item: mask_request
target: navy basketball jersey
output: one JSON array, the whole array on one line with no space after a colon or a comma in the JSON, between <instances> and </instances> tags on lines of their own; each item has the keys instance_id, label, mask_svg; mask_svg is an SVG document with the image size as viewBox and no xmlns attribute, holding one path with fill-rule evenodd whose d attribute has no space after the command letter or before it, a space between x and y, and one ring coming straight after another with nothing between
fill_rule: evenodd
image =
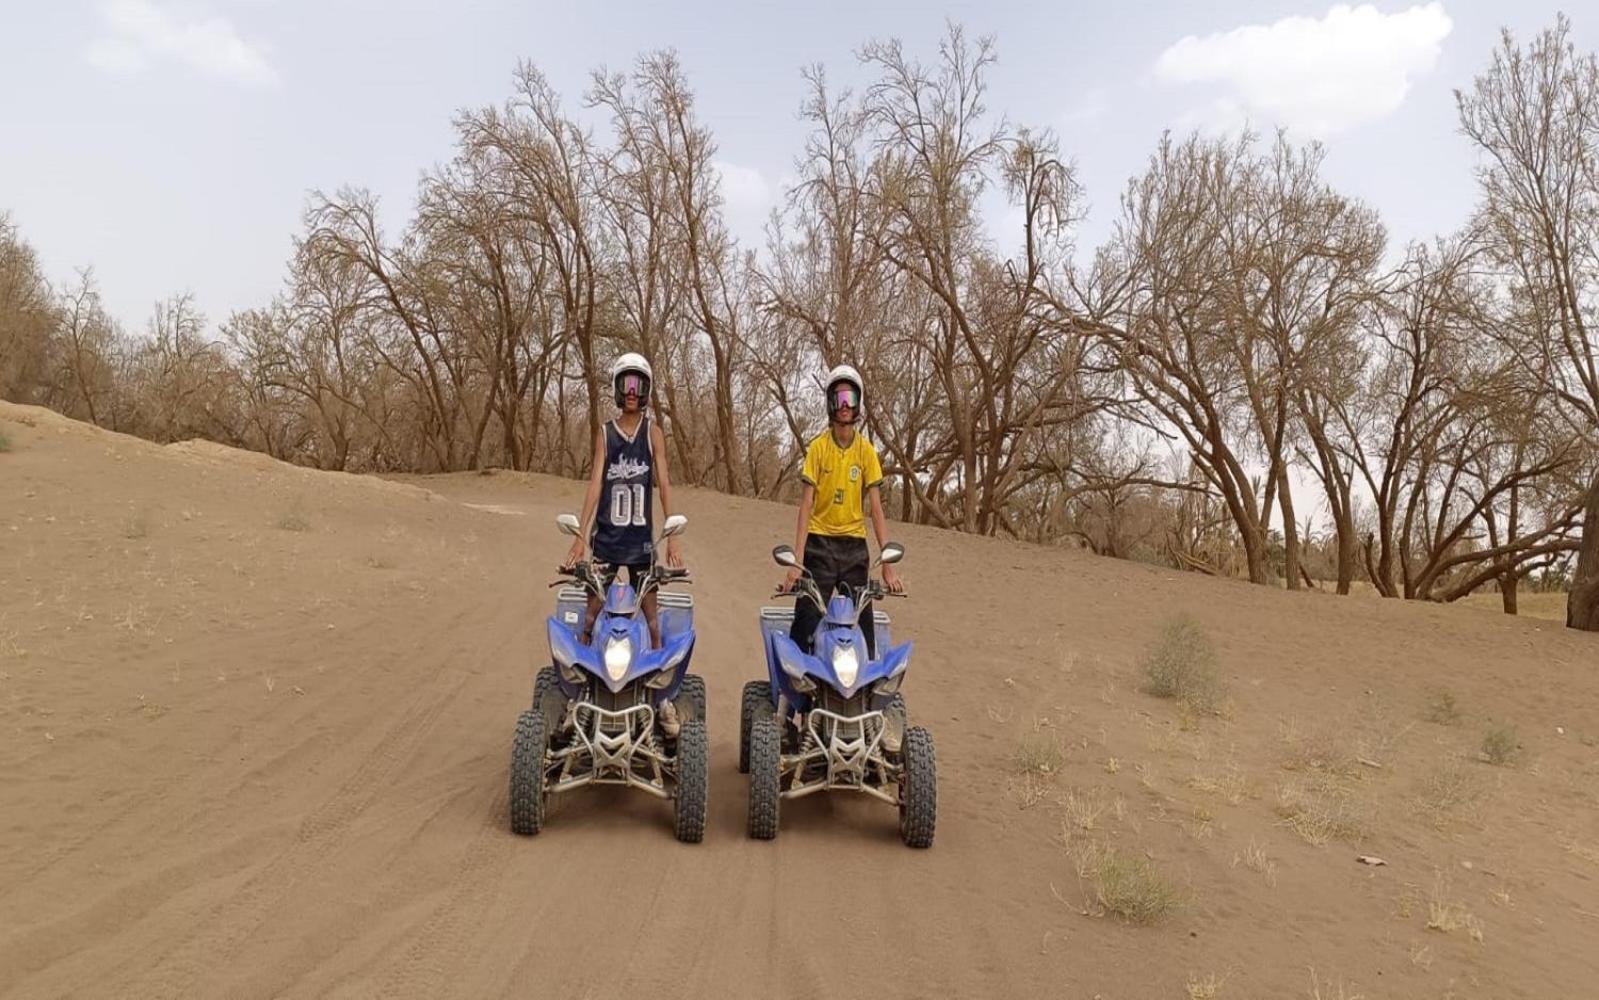
<instances>
[{"instance_id":1,"label":"navy basketball jersey","mask_svg":"<svg viewBox=\"0 0 1599 1000\"><path fill-rule=\"evenodd\" d=\"M598 561L619 565L637 565L651 562L653 541L652 497L653 477L653 455L649 418L645 415L631 438L623 434L614 420L605 424L606 446L605 465L600 502L594 529L593 554Z\"/></svg>"}]
</instances>

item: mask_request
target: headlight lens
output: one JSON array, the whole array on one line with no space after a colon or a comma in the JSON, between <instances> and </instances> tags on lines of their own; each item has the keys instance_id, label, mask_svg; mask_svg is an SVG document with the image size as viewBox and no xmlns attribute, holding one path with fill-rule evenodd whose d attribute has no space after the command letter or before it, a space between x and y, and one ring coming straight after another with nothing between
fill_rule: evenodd
<instances>
[{"instance_id":1,"label":"headlight lens","mask_svg":"<svg viewBox=\"0 0 1599 1000\"><path fill-rule=\"evenodd\" d=\"M835 674L842 685L846 687L853 687L859 671L859 660L858 655L853 645L836 645L833 650L832 665Z\"/></svg>"},{"instance_id":2,"label":"headlight lens","mask_svg":"<svg viewBox=\"0 0 1599 1000\"><path fill-rule=\"evenodd\" d=\"M632 657L631 641L627 637L607 639L603 654L606 673L612 681L620 681L625 675L631 663Z\"/></svg>"}]
</instances>

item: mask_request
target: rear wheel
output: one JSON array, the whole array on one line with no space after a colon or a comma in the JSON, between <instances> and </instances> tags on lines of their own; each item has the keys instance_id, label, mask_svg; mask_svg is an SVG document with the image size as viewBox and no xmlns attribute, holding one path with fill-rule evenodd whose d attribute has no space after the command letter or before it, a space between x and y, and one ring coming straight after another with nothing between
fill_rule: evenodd
<instances>
[{"instance_id":1,"label":"rear wheel","mask_svg":"<svg viewBox=\"0 0 1599 1000\"><path fill-rule=\"evenodd\" d=\"M900 793L900 832L906 845L915 848L931 847L935 832L937 803L936 758L931 734L924 727L916 726L906 730L904 746L904 768Z\"/></svg>"},{"instance_id":2,"label":"rear wheel","mask_svg":"<svg viewBox=\"0 0 1599 1000\"><path fill-rule=\"evenodd\" d=\"M674 833L678 840L690 843L701 843L705 830L708 795L708 740L704 722L700 719L691 719L684 722L678 740L678 782L674 804Z\"/></svg>"},{"instance_id":3,"label":"rear wheel","mask_svg":"<svg viewBox=\"0 0 1599 1000\"><path fill-rule=\"evenodd\" d=\"M510 773L509 801L512 831L520 835L532 835L540 832L544 819L544 761L547 744L545 717L541 712L531 709L520 714L514 739Z\"/></svg>"},{"instance_id":4,"label":"rear wheel","mask_svg":"<svg viewBox=\"0 0 1599 1000\"><path fill-rule=\"evenodd\" d=\"M749 772L748 834L753 839L771 840L777 835L779 822L781 765L780 748L780 736L775 719L770 714L755 719L750 734Z\"/></svg>"},{"instance_id":5,"label":"rear wheel","mask_svg":"<svg viewBox=\"0 0 1599 1000\"><path fill-rule=\"evenodd\" d=\"M743 687L741 709L739 764L738 769L740 773L750 773L750 735L754 720L763 714L771 714L771 690L769 681L750 681Z\"/></svg>"}]
</instances>

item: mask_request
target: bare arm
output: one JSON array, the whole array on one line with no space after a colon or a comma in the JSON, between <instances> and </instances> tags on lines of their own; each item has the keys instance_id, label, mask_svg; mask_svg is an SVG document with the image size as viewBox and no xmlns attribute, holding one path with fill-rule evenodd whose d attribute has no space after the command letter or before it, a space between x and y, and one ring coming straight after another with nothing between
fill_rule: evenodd
<instances>
[{"instance_id":1,"label":"bare arm","mask_svg":"<svg viewBox=\"0 0 1599 1000\"><path fill-rule=\"evenodd\" d=\"M880 554L889 539L885 515L882 507L880 486L874 485L868 489L870 515ZM882 580L890 591L898 593L904 589L892 564L882 564Z\"/></svg>"},{"instance_id":2,"label":"bare arm","mask_svg":"<svg viewBox=\"0 0 1599 1000\"><path fill-rule=\"evenodd\" d=\"M651 444L653 451L654 472L661 501L663 519L671 516L672 509L671 492L668 457L663 434L658 424L652 421L650 427Z\"/></svg>"},{"instance_id":3,"label":"bare arm","mask_svg":"<svg viewBox=\"0 0 1599 1000\"><path fill-rule=\"evenodd\" d=\"M798 514L794 549L797 559L803 564L810 517L814 505L815 485L805 482L802 487L798 510Z\"/></svg>"},{"instance_id":4,"label":"bare arm","mask_svg":"<svg viewBox=\"0 0 1599 1000\"><path fill-rule=\"evenodd\" d=\"M650 421L650 431L655 477L661 502L663 520L672 514L671 486L668 459L663 433L656 422ZM677 537L667 538L666 545L667 564L675 568L683 566Z\"/></svg>"},{"instance_id":5,"label":"bare arm","mask_svg":"<svg viewBox=\"0 0 1599 1000\"><path fill-rule=\"evenodd\" d=\"M867 490L870 518L878 545L879 552L889 539L886 524L886 520L881 501L881 491L879 486L874 485Z\"/></svg>"},{"instance_id":6,"label":"bare arm","mask_svg":"<svg viewBox=\"0 0 1599 1000\"><path fill-rule=\"evenodd\" d=\"M782 589L791 590L803 574L799 567L804 565L805 550L810 515L814 501L815 489L814 485L805 481L802 485L798 511L794 550L798 565L788 571Z\"/></svg>"},{"instance_id":7,"label":"bare arm","mask_svg":"<svg viewBox=\"0 0 1599 1000\"><path fill-rule=\"evenodd\" d=\"M586 492L581 515L579 532L568 554L567 566L575 565L583 556L588 540L591 536L594 521L601 494L604 472L605 448L605 437L603 427L596 438L590 481Z\"/></svg>"}]
</instances>

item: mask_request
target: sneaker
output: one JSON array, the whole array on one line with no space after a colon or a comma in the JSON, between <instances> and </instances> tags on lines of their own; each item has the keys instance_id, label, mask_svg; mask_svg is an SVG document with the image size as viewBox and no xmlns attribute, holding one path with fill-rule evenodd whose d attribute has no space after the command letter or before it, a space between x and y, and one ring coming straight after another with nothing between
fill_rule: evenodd
<instances>
[{"instance_id":1,"label":"sneaker","mask_svg":"<svg viewBox=\"0 0 1599 1000\"><path fill-rule=\"evenodd\" d=\"M899 753L902 748L906 722L905 710L902 702L897 701L884 712L884 726L882 742L883 749L889 753Z\"/></svg>"},{"instance_id":2,"label":"sneaker","mask_svg":"<svg viewBox=\"0 0 1599 1000\"><path fill-rule=\"evenodd\" d=\"M681 722L677 710L673 701L669 699L663 699L659 705L658 716L662 731L669 737L675 738L680 734Z\"/></svg>"}]
</instances>

